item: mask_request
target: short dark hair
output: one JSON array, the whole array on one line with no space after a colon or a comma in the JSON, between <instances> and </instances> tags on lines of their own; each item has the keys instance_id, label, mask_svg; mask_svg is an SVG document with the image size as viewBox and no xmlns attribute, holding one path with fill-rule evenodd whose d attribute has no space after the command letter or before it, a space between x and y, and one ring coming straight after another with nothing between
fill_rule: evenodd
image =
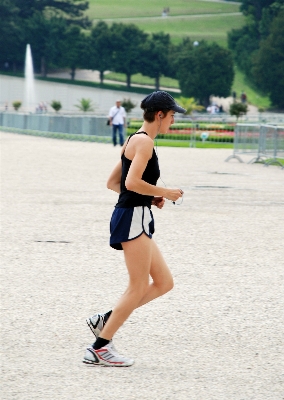
<instances>
[{"instance_id":1,"label":"short dark hair","mask_svg":"<svg viewBox=\"0 0 284 400\"><path fill-rule=\"evenodd\" d=\"M159 111L149 111L146 109L144 109L143 117L145 121L150 122L148 123L154 122L155 118L155 114ZM170 110L168 109L161 109L160 111L166 116L167 114ZM141 108L143 109L142 106Z\"/></svg>"}]
</instances>

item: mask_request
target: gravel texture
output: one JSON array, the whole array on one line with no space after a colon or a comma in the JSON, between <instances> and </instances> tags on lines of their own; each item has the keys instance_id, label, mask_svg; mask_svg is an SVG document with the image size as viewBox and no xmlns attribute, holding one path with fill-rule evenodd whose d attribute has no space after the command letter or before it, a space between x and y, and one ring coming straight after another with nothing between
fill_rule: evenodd
<instances>
[{"instance_id":1,"label":"gravel texture","mask_svg":"<svg viewBox=\"0 0 284 400\"><path fill-rule=\"evenodd\" d=\"M185 192L182 205L174 206L167 202L163 210L154 209L156 228L155 237L172 271L175 282L175 289L161 298L135 311L115 336L115 344L121 353L135 359L134 367L127 368L88 367L82 363L85 347L94 340L84 318L95 312L110 310L126 287L127 275L122 253L108 247L109 221L117 196L106 189L105 182L112 168L119 159L120 148L108 144L73 142L1 133L2 267L2 400L66 399L217 400L279 400L284 398L283 377L283 363L284 171L277 167L224 161L233 151L162 147L158 149L162 178L168 187L181 187Z\"/></svg>"}]
</instances>

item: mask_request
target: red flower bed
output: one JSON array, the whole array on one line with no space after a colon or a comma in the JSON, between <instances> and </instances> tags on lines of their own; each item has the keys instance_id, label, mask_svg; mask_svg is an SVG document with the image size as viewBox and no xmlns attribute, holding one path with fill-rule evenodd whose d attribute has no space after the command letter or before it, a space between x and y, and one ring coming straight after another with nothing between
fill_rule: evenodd
<instances>
[{"instance_id":1,"label":"red flower bed","mask_svg":"<svg viewBox=\"0 0 284 400\"><path fill-rule=\"evenodd\" d=\"M170 128L169 133L174 134L189 134L196 133L194 134L199 135L203 132L208 132L210 137L210 135L218 136L222 137L223 136L229 136L233 137L234 136L234 132L233 131L217 130L207 130L205 129L201 130L187 129L179 130L175 129L171 129Z\"/></svg>"}]
</instances>

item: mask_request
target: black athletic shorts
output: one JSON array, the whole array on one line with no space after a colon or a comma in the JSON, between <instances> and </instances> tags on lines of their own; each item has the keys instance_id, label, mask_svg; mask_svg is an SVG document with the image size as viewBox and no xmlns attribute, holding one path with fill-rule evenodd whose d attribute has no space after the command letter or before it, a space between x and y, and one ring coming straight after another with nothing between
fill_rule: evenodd
<instances>
[{"instance_id":1,"label":"black athletic shorts","mask_svg":"<svg viewBox=\"0 0 284 400\"><path fill-rule=\"evenodd\" d=\"M154 232L154 220L152 212L147 206L139 206L137 207L123 208L119 207L115 208L111 218L110 225L110 246L117 250L122 250L122 246L121 243L129 241L139 237L144 233L151 239Z\"/></svg>"}]
</instances>

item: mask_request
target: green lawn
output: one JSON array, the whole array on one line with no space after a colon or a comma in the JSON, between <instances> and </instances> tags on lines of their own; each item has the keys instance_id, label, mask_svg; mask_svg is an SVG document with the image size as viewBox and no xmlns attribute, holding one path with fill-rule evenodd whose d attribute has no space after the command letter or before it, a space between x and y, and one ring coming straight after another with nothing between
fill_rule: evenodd
<instances>
[{"instance_id":1,"label":"green lawn","mask_svg":"<svg viewBox=\"0 0 284 400\"><path fill-rule=\"evenodd\" d=\"M254 88L252 86L246 79L244 74L236 68L235 73L235 77L232 90L236 91L236 93L238 97L239 98L242 91L243 91L247 94L248 102L258 107L269 108L271 105L271 103L268 96L263 95Z\"/></svg>"},{"instance_id":2,"label":"green lawn","mask_svg":"<svg viewBox=\"0 0 284 400\"><path fill-rule=\"evenodd\" d=\"M208 142L204 142L196 141L194 146L192 147L199 148L205 148L224 149L233 149L233 143L224 143ZM187 147L187 148L191 147L191 145L190 141L184 141L165 139L157 139L157 146L170 147Z\"/></svg>"},{"instance_id":3,"label":"green lawn","mask_svg":"<svg viewBox=\"0 0 284 400\"><path fill-rule=\"evenodd\" d=\"M203 39L211 42L215 42L224 47L227 47L227 33L234 28L239 28L243 26L245 19L243 15L225 15L227 16L219 15L213 15L215 16L197 17L184 17L169 19L171 18L166 18L158 20L151 20L141 19L134 24L147 33L155 33L163 31L164 32L170 34L172 42L176 44L180 43L184 37L189 37L193 40L199 41Z\"/></svg>"},{"instance_id":4,"label":"green lawn","mask_svg":"<svg viewBox=\"0 0 284 400\"><path fill-rule=\"evenodd\" d=\"M89 0L90 7L86 14L92 19L94 23L102 19L111 24L115 22L133 23L148 33L159 32L163 31L170 34L174 44L180 43L183 37L188 36L195 40L203 40L214 41L225 47L227 46L227 32L234 28L239 28L243 26L245 19L243 15L235 15L239 10L239 4L225 3L221 3L209 1L177 0L173 2L157 0L144 0L140 4L131 0L121 0L117 1L111 0ZM170 7L170 12L168 17L160 17L164 7ZM229 13L233 15L222 15Z\"/></svg>"},{"instance_id":5,"label":"green lawn","mask_svg":"<svg viewBox=\"0 0 284 400\"><path fill-rule=\"evenodd\" d=\"M150 85L154 86L155 84L155 80L149 77L145 76L141 74L135 74L131 76L131 82L134 83L144 85ZM166 77L161 77L161 86L164 86L170 88L174 88L178 89L179 87L178 81L174 79ZM125 82L126 80L126 75L121 73L114 73L110 72L110 73L105 74L105 79L109 80L113 80L121 82Z\"/></svg>"},{"instance_id":6,"label":"green lawn","mask_svg":"<svg viewBox=\"0 0 284 400\"><path fill-rule=\"evenodd\" d=\"M219 13L230 13L239 11L239 4L211 2L212 1L184 0L177 0L173 1L165 0L144 0L140 2L132 0L89 0L89 8L87 11L87 15L92 19L98 20L101 19L116 19L141 17L139 18L161 16L164 7L169 7L170 11L169 16L184 15L205 14L210 13L214 14Z\"/></svg>"}]
</instances>

